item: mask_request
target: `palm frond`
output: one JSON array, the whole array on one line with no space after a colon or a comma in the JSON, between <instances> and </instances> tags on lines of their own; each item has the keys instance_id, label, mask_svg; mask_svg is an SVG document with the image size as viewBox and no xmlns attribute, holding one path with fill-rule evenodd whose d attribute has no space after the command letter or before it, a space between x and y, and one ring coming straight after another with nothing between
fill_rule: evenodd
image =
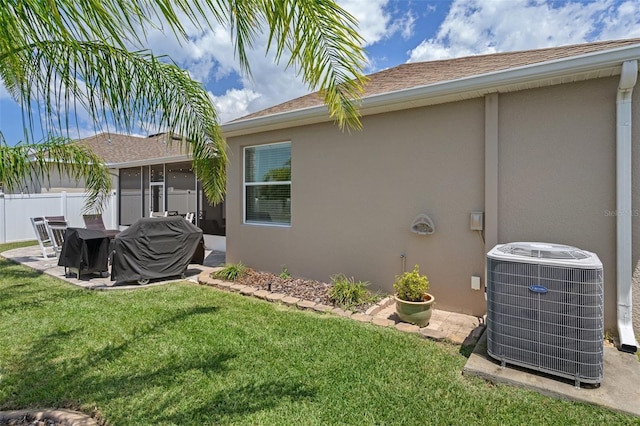
<instances>
[{"instance_id":1,"label":"palm frond","mask_svg":"<svg viewBox=\"0 0 640 426\"><path fill-rule=\"evenodd\" d=\"M50 182L51 172L56 171L60 177L65 176L77 182L84 178L87 191L85 202L85 211L97 211L101 212L104 208L112 189L110 176L107 168L102 159L85 146L79 144L69 143L68 139L55 137L36 144L20 144L8 147L2 138L0 144L0 181L8 191L22 188L26 183L45 182Z\"/></svg>"},{"instance_id":2,"label":"palm frond","mask_svg":"<svg viewBox=\"0 0 640 426\"><path fill-rule=\"evenodd\" d=\"M21 67L26 77L19 91L24 109L38 99L42 102L45 114L48 120L42 124L50 132L68 128L70 112L79 105L90 114L95 123L111 123L119 130L130 132L140 125L139 119L144 116L146 125L154 129L161 129L181 136L187 152L192 152L195 159L204 154L203 161L197 162L200 174L224 182L226 160L225 143L218 126L216 111L206 90L173 63L167 63L147 52L133 52L96 42L82 42L73 46L60 42L41 42L19 53L23 61ZM215 183L210 185L204 185L205 193L212 199L220 199L224 191L223 185ZM216 161L211 161L213 154L217 155Z\"/></svg>"},{"instance_id":3,"label":"palm frond","mask_svg":"<svg viewBox=\"0 0 640 426\"><path fill-rule=\"evenodd\" d=\"M359 129L361 125L358 113L357 103L364 90L366 79L361 72L365 63L362 47L363 40L356 31L357 25L355 18L330 0L289 0L275 3L266 16L270 31L270 40L276 45L276 55L279 59L286 50L291 54L288 65L299 69L310 89L319 88L322 93L330 114L341 128L352 128Z\"/></svg>"},{"instance_id":4,"label":"palm frond","mask_svg":"<svg viewBox=\"0 0 640 426\"><path fill-rule=\"evenodd\" d=\"M183 20L203 29L213 29L213 20L231 29L241 67L249 73L249 64L246 53L264 28L269 29L269 45L274 47L279 61L287 51L291 54L288 65L297 68L311 89L321 89L330 113L341 128L360 128L357 105L365 80L362 74L364 57L355 19L331 0L60 0L52 1L30 0L10 0L0 11L0 78L11 94L23 106L25 138L28 144L35 116L33 105L41 105L45 128L56 134L70 127L72 115L80 109L87 110L95 123L113 123L117 130L130 130L142 123L182 136L193 154L195 167L208 197L213 201L221 199L225 187L226 145L219 128L215 109L205 89L167 58L159 58L146 51L130 51L130 46L142 46L146 27L165 26L181 40L188 39ZM18 177L25 177L14 152L3 146L3 160L12 165ZM102 181L89 179L88 184L100 186ZM53 157L56 149L48 149ZM2 180L9 182L8 173Z\"/></svg>"},{"instance_id":5,"label":"palm frond","mask_svg":"<svg viewBox=\"0 0 640 426\"><path fill-rule=\"evenodd\" d=\"M90 41L123 49L131 44L141 46L145 35L145 27L165 25L181 40L187 40L187 35L183 23L185 19L199 29L212 28L213 21L229 27L235 40L236 52L242 69L251 74L246 51L251 48L257 36L267 28L269 32L269 46L274 46L278 60L288 51L291 55L287 64L298 69L311 90L320 89L330 112L342 128L360 127L356 104L362 92L365 81L362 72L365 61L362 47L363 39L358 35L356 20L332 0L75 0L58 0L54 3L37 0L22 0L0 10L0 72L0 76L8 87L16 87L15 80L20 80L20 62L15 59L15 52L33 44L57 41L76 49L81 49L80 44Z\"/></svg>"}]
</instances>

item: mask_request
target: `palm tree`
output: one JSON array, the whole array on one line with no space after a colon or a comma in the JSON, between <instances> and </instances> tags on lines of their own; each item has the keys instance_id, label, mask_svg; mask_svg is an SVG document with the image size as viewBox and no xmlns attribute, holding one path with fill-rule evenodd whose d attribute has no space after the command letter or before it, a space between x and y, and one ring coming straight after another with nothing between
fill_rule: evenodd
<instances>
[{"instance_id":1,"label":"palm tree","mask_svg":"<svg viewBox=\"0 0 640 426\"><path fill-rule=\"evenodd\" d=\"M0 146L0 185L7 189L22 188L26 180L45 182L49 179L49 173L53 170L57 170L59 176L67 176L76 180L85 179L88 190L85 205L85 210L98 209L106 203L111 187L111 182L108 171L102 159L85 146L78 144L69 144L67 138L53 137L46 141L36 144L20 144L10 147L3 140Z\"/></svg>"},{"instance_id":2,"label":"palm tree","mask_svg":"<svg viewBox=\"0 0 640 426\"><path fill-rule=\"evenodd\" d=\"M287 65L297 68L310 89L320 89L330 114L341 128L359 128L360 124L355 102L362 92L364 57L355 19L331 0L51 0L8 0L0 10L0 79L14 99L22 105L26 142L33 132L34 112L39 110L44 131L56 135L66 132L78 108L87 111L97 126L111 125L120 130L131 131L140 121L183 137L181 142L193 156L194 166L208 198L214 202L222 200L225 185L226 145L219 128L216 111L205 89L170 60L129 46L141 47L145 36L144 29L161 22L181 40L188 39L182 21L187 20L203 30L217 22L231 29L241 69L251 74L246 53L258 35L265 29L269 36L268 49L273 48L278 61L288 56ZM47 174L42 170L54 161L72 169L72 176L88 176L89 202L99 207L110 189L106 168L98 159L59 139L36 145L30 144L8 147L0 135L1 182L6 186L26 179L35 167L43 177Z\"/></svg>"}]
</instances>

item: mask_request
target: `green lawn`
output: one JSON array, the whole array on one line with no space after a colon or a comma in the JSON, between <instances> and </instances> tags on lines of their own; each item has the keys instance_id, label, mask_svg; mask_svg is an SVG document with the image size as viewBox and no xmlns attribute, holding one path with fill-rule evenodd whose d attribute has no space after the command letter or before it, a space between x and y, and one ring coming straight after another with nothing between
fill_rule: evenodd
<instances>
[{"instance_id":1,"label":"green lawn","mask_svg":"<svg viewBox=\"0 0 640 426\"><path fill-rule=\"evenodd\" d=\"M466 359L458 346L435 343L413 336L331 315L304 312L186 282L132 291L87 291L0 259L0 410L34 407L69 407L96 414L107 425L206 425L210 424L301 425L550 424L638 424L636 419L592 406L546 398L535 393L504 386L496 386L460 375Z\"/></svg>"}]
</instances>

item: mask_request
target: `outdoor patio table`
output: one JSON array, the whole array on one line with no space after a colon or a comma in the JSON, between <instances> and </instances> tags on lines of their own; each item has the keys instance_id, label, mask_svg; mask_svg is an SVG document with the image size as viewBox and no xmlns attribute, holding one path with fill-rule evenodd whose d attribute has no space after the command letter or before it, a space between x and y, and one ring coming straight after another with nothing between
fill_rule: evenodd
<instances>
[{"instance_id":1,"label":"outdoor patio table","mask_svg":"<svg viewBox=\"0 0 640 426\"><path fill-rule=\"evenodd\" d=\"M100 273L108 271L109 251L109 238L103 231L80 228L67 228L65 235L61 253L58 262L58 266L63 266L70 269L77 274L78 278L84 273Z\"/></svg>"}]
</instances>

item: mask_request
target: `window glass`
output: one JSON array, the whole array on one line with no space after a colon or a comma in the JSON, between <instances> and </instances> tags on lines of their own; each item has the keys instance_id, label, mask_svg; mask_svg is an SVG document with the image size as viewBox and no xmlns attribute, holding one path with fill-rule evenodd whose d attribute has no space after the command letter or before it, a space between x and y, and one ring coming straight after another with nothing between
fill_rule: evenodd
<instances>
[{"instance_id":1,"label":"window glass","mask_svg":"<svg viewBox=\"0 0 640 426\"><path fill-rule=\"evenodd\" d=\"M245 223L251 223L291 224L291 145L289 142L248 147L244 149L245 181Z\"/></svg>"}]
</instances>

